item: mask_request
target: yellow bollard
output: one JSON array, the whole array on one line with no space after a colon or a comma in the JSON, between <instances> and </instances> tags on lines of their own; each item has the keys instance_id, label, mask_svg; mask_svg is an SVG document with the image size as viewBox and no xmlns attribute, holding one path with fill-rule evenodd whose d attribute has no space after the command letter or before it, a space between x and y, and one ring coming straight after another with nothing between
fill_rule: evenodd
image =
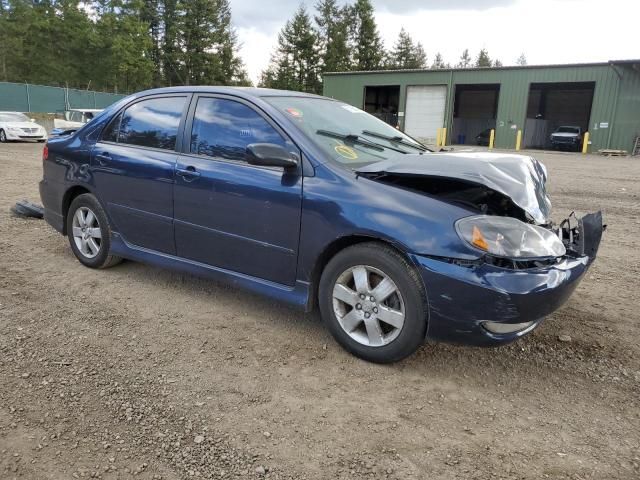
<instances>
[{"instance_id":1,"label":"yellow bollard","mask_svg":"<svg viewBox=\"0 0 640 480\"><path fill-rule=\"evenodd\" d=\"M585 154L587 153L588 149L590 133L588 131L584 133L584 135L582 149L582 153Z\"/></svg>"},{"instance_id":2,"label":"yellow bollard","mask_svg":"<svg viewBox=\"0 0 640 480\"><path fill-rule=\"evenodd\" d=\"M520 150L521 146L522 134L522 130L518 130L517 133L515 150L518 151Z\"/></svg>"},{"instance_id":3,"label":"yellow bollard","mask_svg":"<svg viewBox=\"0 0 640 480\"><path fill-rule=\"evenodd\" d=\"M439 128L437 129L436 138L436 147L440 147L441 139L441 128Z\"/></svg>"},{"instance_id":4,"label":"yellow bollard","mask_svg":"<svg viewBox=\"0 0 640 480\"><path fill-rule=\"evenodd\" d=\"M447 141L446 143L447 128L443 126L442 131L441 146L446 146Z\"/></svg>"},{"instance_id":5,"label":"yellow bollard","mask_svg":"<svg viewBox=\"0 0 640 480\"><path fill-rule=\"evenodd\" d=\"M488 147L489 149L493 149L494 148L495 134L495 129L491 129L490 134L489 144Z\"/></svg>"}]
</instances>

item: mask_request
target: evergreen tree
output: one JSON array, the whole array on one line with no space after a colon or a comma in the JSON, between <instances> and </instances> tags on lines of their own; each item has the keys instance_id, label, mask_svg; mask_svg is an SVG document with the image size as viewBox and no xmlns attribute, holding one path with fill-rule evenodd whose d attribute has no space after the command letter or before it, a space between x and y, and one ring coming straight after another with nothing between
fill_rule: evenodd
<instances>
[{"instance_id":1,"label":"evergreen tree","mask_svg":"<svg viewBox=\"0 0 640 480\"><path fill-rule=\"evenodd\" d=\"M516 61L516 64L522 66L526 66L527 64L527 59L524 53L521 53L521 54Z\"/></svg>"},{"instance_id":2,"label":"evergreen tree","mask_svg":"<svg viewBox=\"0 0 640 480\"><path fill-rule=\"evenodd\" d=\"M122 2L105 0L96 6L99 19L95 26L96 32L92 55L95 60L92 64L93 76L88 76L97 88L105 88L112 91L129 92L148 88L154 85L154 77L155 65L151 56L152 52L152 41L148 31L148 23L141 21L144 4L138 1Z\"/></svg>"},{"instance_id":3,"label":"evergreen tree","mask_svg":"<svg viewBox=\"0 0 640 480\"><path fill-rule=\"evenodd\" d=\"M493 66L494 68L498 68L503 66L503 64L499 59L495 59L493 62Z\"/></svg>"},{"instance_id":4,"label":"evergreen tree","mask_svg":"<svg viewBox=\"0 0 640 480\"><path fill-rule=\"evenodd\" d=\"M492 62L490 58L486 49L482 48L480 51L476 60L475 66L481 68L487 67L491 67L492 66Z\"/></svg>"},{"instance_id":5,"label":"evergreen tree","mask_svg":"<svg viewBox=\"0 0 640 480\"><path fill-rule=\"evenodd\" d=\"M472 66L472 60L468 49L465 49L462 54L458 63L456 66L458 68L468 68Z\"/></svg>"},{"instance_id":6,"label":"evergreen tree","mask_svg":"<svg viewBox=\"0 0 640 480\"><path fill-rule=\"evenodd\" d=\"M303 5L301 5L292 19L288 21L278 35L278 45L269 66L263 73L261 77L260 86L309 92L320 93L321 89L320 74L320 58L318 52L318 39L317 34L311 23L310 17Z\"/></svg>"},{"instance_id":7,"label":"evergreen tree","mask_svg":"<svg viewBox=\"0 0 640 480\"><path fill-rule=\"evenodd\" d=\"M373 7L369 0L356 0L355 4L350 8L351 40L351 45L353 52L354 67L358 70L376 70L382 68L384 56L384 46L379 34L375 20Z\"/></svg>"},{"instance_id":8,"label":"evergreen tree","mask_svg":"<svg viewBox=\"0 0 640 480\"><path fill-rule=\"evenodd\" d=\"M348 13L346 9L338 6L337 0L320 0L316 5L316 9L318 13L314 18L317 26L317 33L321 59L321 67L322 71L335 72L346 71L350 69L350 58L348 46Z\"/></svg>"},{"instance_id":9,"label":"evergreen tree","mask_svg":"<svg viewBox=\"0 0 640 480\"><path fill-rule=\"evenodd\" d=\"M433 69L445 69L450 68L450 65L446 63L445 62L442 55L438 52L435 57L431 67Z\"/></svg>"},{"instance_id":10,"label":"evergreen tree","mask_svg":"<svg viewBox=\"0 0 640 480\"><path fill-rule=\"evenodd\" d=\"M392 69L415 69L426 68L427 58L421 43L414 43L410 35L402 28L395 44L388 57L387 66Z\"/></svg>"}]
</instances>

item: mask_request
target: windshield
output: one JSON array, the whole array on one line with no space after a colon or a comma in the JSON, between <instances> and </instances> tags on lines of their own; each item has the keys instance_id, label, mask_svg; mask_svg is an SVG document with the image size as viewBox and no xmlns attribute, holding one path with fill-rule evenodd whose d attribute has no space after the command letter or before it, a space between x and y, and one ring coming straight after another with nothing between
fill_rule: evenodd
<instances>
[{"instance_id":1,"label":"windshield","mask_svg":"<svg viewBox=\"0 0 640 480\"><path fill-rule=\"evenodd\" d=\"M555 131L558 133L579 133L580 130L579 127L578 127L562 126L564 127L560 127Z\"/></svg>"},{"instance_id":2,"label":"windshield","mask_svg":"<svg viewBox=\"0 0 640 480\"><path fill-rule=\"evenodd\" d=\"M341 102L321 98L299 97L263 97L266 101L287 115L299 129L306 133L330 158L351 168L358 168L364 165L393 158L406 153L416 154L428 150L423 145L390 125L355 107Z\"/></svg>"},{"instance_id":3,"label":"windshield","mask_svg":"<svg viewBox=\"0 0 640 480\"><path fill-rule=\"evenodd\" d=\"M27 116L21 113L13 112L2 112L0 115L0 122L28 122L31 120Z\"/></svg>"}]
</instances>

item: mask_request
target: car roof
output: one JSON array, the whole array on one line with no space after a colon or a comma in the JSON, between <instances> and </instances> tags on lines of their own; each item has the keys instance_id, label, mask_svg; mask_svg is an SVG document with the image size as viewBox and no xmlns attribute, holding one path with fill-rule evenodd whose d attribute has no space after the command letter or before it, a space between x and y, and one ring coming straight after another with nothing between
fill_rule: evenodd
<instances>
[{"instance_id":1,"label":"car roof","mask_svg":"<svg viewBox=\"0 0 640 480\"><path fill-rule=\"evenodd\" d=\"M141 96L158 93L210 93L231 94L243 97L273 97L282 96L312 98L328 98L318 95L309 93L294 91L252 87L207 86L179 86L175 87L166 87L142 91L135 96Z\"/></svg>"},{"instance_id":2,"label":"car roof","mask_svg":"<svg viewBox=\"0 0 640 480\"><path fill-rule=\"evenodd\" d=\"M24 114L23 112L15 111L0 111L0 113L17 113Z\"/></svg>"},{"instance_id":3,"label":"car roof","mask_svg":"<svg viewBox=\"0 0 640 480\"><path fill-rule=\"evenodd\" d=\"M68 109L67 111L89 112L100 112L104 109L99 109L85 108L87 109L81 108L76 108L72 109Z\"/></svg>"}]
</instances>

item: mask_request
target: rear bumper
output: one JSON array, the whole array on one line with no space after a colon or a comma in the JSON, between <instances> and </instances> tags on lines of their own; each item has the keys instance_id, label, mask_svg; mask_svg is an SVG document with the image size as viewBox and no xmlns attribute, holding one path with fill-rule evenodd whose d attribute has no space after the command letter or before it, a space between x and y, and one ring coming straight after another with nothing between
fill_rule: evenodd
<instances>
[{"instance_id":1,"label":"rear bumper","mask_svg":"<svg viewBox=\"0 0 640 480\"><path fill-rule=\"evenodd\" d=\"M44 220L60 233L64 233L64 217L62 213L63 198L64 194L64 189L62 184L58 184L47 180L42 180L39 184L40 197L44 208Z\"/></svg>"},{"instance_id":2,"label":"rear bumper","mask_svg":"<svg viewBox=\"0 0 640 480\"><path fill-rule=\"evenodd\" d=\"M429 309L427 338L438 341L483 346L493 346L511 342L532 331L543 319L565 303L579 283L589 266L589 257L567 258L552 267L526 270L510 270L486 264L468 267L417 255L413 258L418 266L427 290ZM513 333L498 334L491 332L483 325L486 321L510 324L532 322L528 327Z\"/></svg>"}]
</instances>

